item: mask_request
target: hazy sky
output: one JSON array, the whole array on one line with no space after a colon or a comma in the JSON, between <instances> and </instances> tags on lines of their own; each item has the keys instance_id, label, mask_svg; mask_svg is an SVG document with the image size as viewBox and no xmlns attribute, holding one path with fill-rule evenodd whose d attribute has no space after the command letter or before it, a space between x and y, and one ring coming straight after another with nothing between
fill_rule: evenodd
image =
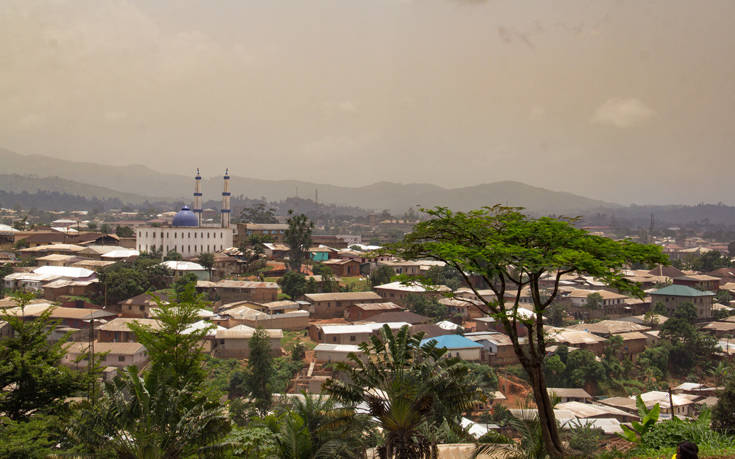
<instances>
[{"instance_id":1,"label":"hazy sky","mask_svg":"<svg viewBox=\"0 0 735 459\"><path fill-rule=\"evenodd\" d=\"M276 0L66 1L0 0L0 145L20 153L35 153L110 164L145 164L157 170L188 174L197 166L208 176L229 166L235 175L275 179L291 178L344 185L362 185L378 181L427 182L453 187L509 179L623 203L722 202L735 204L735 38L735 1L636 1L364 0Z\"/></svg>"}]
</instances>

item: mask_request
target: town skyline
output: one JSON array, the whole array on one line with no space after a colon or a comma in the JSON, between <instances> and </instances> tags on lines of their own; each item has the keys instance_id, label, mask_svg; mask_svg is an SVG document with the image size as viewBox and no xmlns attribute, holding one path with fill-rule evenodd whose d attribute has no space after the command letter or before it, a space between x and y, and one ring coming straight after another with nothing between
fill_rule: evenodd
<instances>
[{"instance_id":1,"label":"town skyline","mask_svg":"<svg viewBox=\"0 0 735 459\"><path fill-rule=\"evenodd\" d=\"M430 183L452 188L508 179L620 203L640 202L668 204L729 201L732 189L727 173L735 166L730 129L735 91L728 20L735 6L728 2L709 2L693 11L687 2L654 2L645 7L615 2L526 6L491 2L441 1L417 2L388 0L349 5L331 2L283 7L264 2L228 5L227 14L203 2L190 1L176 8L163 3L109 1L84 3L7 2L2 6L0 52L4 57L0 135L3 146L19 153L117 165L143 164L157 171L188 175L190 167L205 157L214 171L230 167L242 176L276 180L295 179L346 186L363 186L375 182ZM701 179L692 187L678 186L694 178Z\"/></svg>"}]
</instances>

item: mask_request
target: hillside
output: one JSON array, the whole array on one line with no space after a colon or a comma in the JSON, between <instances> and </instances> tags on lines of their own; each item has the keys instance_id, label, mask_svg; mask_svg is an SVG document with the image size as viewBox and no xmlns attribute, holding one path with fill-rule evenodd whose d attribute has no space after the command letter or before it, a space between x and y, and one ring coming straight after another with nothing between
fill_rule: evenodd
<instances>
[{"instance_id":1,"label":"hillside","mask_svg":"<svg viewBox=\"0 0 735 459\"><path fill-rule=\"evenodd\" d=\"M414 206L432 207L438 204L460 210L465 210L498 203L524 207L535 213L564 213L588 211L602 207L614 207L615 205L569 193L553 191L516 182L500 182L450 189L430 184L405 184L381 182L361 187L346 187L291 180L265 180L232 175L232 195L279 201L297 195L311 200L317 190L320 202L378 210L387 209L395 213L401 213ZM193 181L191 177L160 173L144 166L110 166L99 164L68 161L35 155L25 156L0 148L0 165L5 173L28 176L28 185L42 189L77 193L89 196L99 193L109 194L117 192L127 197L114 196L133 204L146 200L188 200L193 192ZM218 176L203 180L204 199L219 199L223 180ZM1 190L11 186L1 182L11 180L0 176ZM15 182L23 182L20 177Z\"/></svg>"},{"instance_id":2,"label":"hillside","mask_svg":"<svg viewBox=\"0 0 735 459\"><path fill-rule=\"evenodd\" d=\"M104 187L82 183L57 177L43 177L0 174L0 191L11 193L35 193L42 191L55 192L70 195L94 198L104 200L118 200L124 203L131 204L139 204L145 202L147 198L136 194L121 192Z\"/></svg>"}]
</instances>

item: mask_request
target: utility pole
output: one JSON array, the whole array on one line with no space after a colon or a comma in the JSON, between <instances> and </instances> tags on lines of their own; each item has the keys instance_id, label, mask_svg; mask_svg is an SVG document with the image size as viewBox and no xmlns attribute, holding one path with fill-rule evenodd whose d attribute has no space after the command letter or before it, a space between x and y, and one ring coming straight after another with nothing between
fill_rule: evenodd
<instances>
[{"instance_id":1,"label":"utility pole","mask_svg":"<svg viewBox=\"0 0 735 459\"><path fill-rule=\"evenodd\" d=\"M88 376L89 380L88 396L88 400L93 406L95 401L95 381L93 377L94 348L94 311L89 320L89 327L88 348L89 352L88 361Z\"/></svg>"},{"instance_id":2,"label":"utility pole","mask_svg":"<svg viewBox=\"0 0 735 459\"><path fill-rule=\"evenodd\" d=\"M668 387L669 400L670 404L671 413L672 419L676 418L675 411L675 407L673 401L673 397L671 387Z\"/></svg>"}]
</instances>

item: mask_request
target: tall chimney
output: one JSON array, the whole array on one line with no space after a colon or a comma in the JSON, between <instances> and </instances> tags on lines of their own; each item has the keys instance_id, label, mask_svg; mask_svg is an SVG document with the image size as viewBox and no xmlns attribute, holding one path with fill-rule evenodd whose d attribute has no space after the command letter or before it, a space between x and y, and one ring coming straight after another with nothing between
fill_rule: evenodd
<instances>
[{"instance_id":1,"label":"tall chimney","mask_svg":"<svg viewBox=\"0 0 735 459\"><path fill-rule=\"evenodd\" d=\"M224 190L222 194L221 224L223 228L230 228L230 215L231 211L230 206L230 198L231 196L229 182L230 178L229 173L229 169L226 169L224 177Z\"/></svg>"},{"instance_id":2,"label":"tall chimney","mask_svg":"<svg viewBox=\"0 0 735 459\"><path fill-rule=\"evenodd\" d=\"M198 167L196 171L195 182L194 198L193 207L193 211L196 215L198 219L198 226L202 226L202 204L201 181L201 176Z\"/></svg>"}]
</instances>

